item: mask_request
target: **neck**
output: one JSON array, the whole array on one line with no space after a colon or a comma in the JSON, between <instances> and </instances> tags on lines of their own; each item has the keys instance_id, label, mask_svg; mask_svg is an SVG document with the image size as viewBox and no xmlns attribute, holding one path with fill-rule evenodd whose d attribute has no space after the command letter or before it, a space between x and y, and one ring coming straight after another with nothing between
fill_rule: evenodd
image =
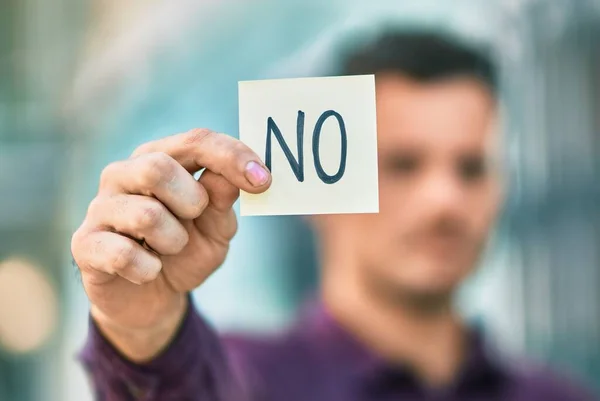
<instances>
[{"instance_id":1,"label":"neck","mask_svg":"<svg viewBox=\"0 0 600 401\"><path fill-rule=\"evenodd\" d=\"M406 365L426 384L433 387L443 386L453 380L462 362L464 355L465 332L458 317L453 311L449 299L437 303L427 302L420 302L413 297L401 296L387 297L383 295L385 291L369 291L356 274L349 274L358 270L346 265L338 269L333 266L323 266L324 275L322 289L322 297L326 307L336 320L370 350L389 362Z\"/></svg>"}]
</instances>

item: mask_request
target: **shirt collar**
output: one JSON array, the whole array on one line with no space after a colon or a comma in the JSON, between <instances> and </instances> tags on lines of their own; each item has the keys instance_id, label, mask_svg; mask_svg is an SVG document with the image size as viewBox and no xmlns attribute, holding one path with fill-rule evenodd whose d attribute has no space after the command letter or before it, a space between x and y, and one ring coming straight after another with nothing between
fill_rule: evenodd
<instances>
[{"instance_id":1,"label":"shirt collar","mask_svg":"<svg viewBox=\"0 0 600 401\"><path fill-rule=\"evenodd\" d=\"M411 383L418 383L407 367L399 364L393 365L369 350L356 338L338 323L318 298L313 298L305 305L296 326L296 330L304 336L310 337L311 343L316 345L320 354L323 358L323 364L335 369L338 375L370 386L381 384L388 381ZM456 380L451 387L470 390L477 389L490 389L502 386L509 377L509 372L493 349L488 344L482 330L470 326L467 355L464 364L457 376Z\"/></svg>"}]
</instances>

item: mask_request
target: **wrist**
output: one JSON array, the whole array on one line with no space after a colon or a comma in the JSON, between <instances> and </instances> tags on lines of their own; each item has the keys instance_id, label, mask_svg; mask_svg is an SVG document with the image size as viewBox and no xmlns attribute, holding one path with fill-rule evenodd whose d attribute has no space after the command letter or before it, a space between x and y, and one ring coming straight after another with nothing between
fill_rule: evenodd
<instances>
[{"instance_id":1,"label":"wrist","mask_svg":"<svg viewBox=\"0 0 600 401\"><path fill-rule=\"evenodd\" d=\"M99 329L109 342L122 354L128 359L136 363L143 363L152 359L162 352L171 342L181 324L184 319L188 306L188 298L186 293L178 294L164 314L165 315L157 318L155 323L146 327L131 327L121 323L117 323L93 305L91 307L91 315Z\"/></svg>"}]
</instances>

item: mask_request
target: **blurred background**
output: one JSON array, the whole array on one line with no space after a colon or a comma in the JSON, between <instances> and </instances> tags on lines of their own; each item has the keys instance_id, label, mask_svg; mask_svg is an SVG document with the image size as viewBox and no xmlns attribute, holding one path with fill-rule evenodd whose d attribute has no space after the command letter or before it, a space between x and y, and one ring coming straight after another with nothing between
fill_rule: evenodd
<instances>
[{"instance_id":1,"label":"blurred background","mask_svg":"<svg viewBox=\"0 0 600 401\"><path fill-rule=\"evenodd\" d=\"M600 388L600 0L479 0L378 2L305 2L154 0L2 0L0 7L0 401L91 401L87 380L76 358L86 336L88 305L70 256L70 237L82 220L89 201L94 197L100 172L107 163L125 157L141 142L196 127L208 127L237 136L237 84L238 80L323 75L335 64L336 52L345 41L367 38L382 23L404 26L427 26L494 48L502 67L510 182L509 202L480 271L469 281L458 301L466 316L482 325L507 352L523 353ZM317 271L312 235L300 219L292 217L241 218L240 229L224 267L195 294L199 306L216 326L224 330L272 331L288 323L303 297L316 286Z\"/></svg>"}]
</instances>

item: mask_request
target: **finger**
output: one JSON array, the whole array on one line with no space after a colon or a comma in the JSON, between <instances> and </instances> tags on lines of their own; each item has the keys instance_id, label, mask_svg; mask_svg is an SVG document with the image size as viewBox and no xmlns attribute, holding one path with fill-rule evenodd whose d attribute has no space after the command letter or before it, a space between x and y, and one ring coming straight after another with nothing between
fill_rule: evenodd
<instances>
[{"instance_id":1,"label":"finger","mask_svg":"<svg viewBox=\"0 0 600 401\"><path fill-rule=\"evenodd\" d=\"M237 220L232 207L239 196L239 189L233 185L222 176L208 170L203 172L199 180L206 190L209 195L209 204L201 216L195 220L197 229L207 236L223 244L227 244L233 237L237 230Z\"/></svg>"},{"instance_id":2,"label":"finger","mask_svg":"<svg viewBox=\"0 0 600 401\"><path fill-rule=\"evenodd\" d=\"M106 274L114 276L119 276L135 284L143 284L154 280L162 269L162 263L158 256L147 250L133 240L113 232L101 231L88 233L77 244L78 253L76 260L81 269L93 274Z\"/></svg>"},{"instance_id":3,"label":"finger","mask_svg":"<svg viewBox=\"0 0 600 401\"><path fill-rule=\"evenodd\" d=\"M165 152L175 159L186 169L191 172L195 172L205 168L223 176L231 183L242 190L252 193L261 193L269 188L271 181L271 175L257 154L240 141L230 136L205 129L194 129L188 132L168 137L144 144L135 151L134 155L152 152Z\"/></svg>"},{"instance_id":4,"label":"finger","mask_svg":"<svg viewBox=\"0 0 600 401\"><path fill-rule=\"evenodd\" d=\"M93 226L111 230L128 235L136 239L143 239L153 250L162 255L176 255L186 246L189 239L187 232L180 222L162 203L151 197L136 195L115 195L113 196L99 196L91 202L88 212L88 220Z\"/></svg>"},{"instance_id":5,"label":"finger","mask_svg":"<svg viewBox=\"0 0 600 401\"><path fill-rule=\"evenodd\" d=\"M210 206L220 211L225 211L232 208L236 200L238 199L240 192L239 188L232 184L223 176L206 169L202 174L198 181L207 192Z\"/></svg>"},{"instance_id":6,"label":"finger","mask_svg":"<svg viewBox=\"0 0 600 401\"><path fill-rule=\"evenodd\" d=\"M102 174L100 182L100 191L112 193L124 193L143 195L155 197L177 216L183 219L192 219L200 215L208 203L208 195L202 186L195 180L193 176L171 157L164 153L155 153L143 154L138 157L113 163L106 167Z\"/></svg>"}]
</instances>

